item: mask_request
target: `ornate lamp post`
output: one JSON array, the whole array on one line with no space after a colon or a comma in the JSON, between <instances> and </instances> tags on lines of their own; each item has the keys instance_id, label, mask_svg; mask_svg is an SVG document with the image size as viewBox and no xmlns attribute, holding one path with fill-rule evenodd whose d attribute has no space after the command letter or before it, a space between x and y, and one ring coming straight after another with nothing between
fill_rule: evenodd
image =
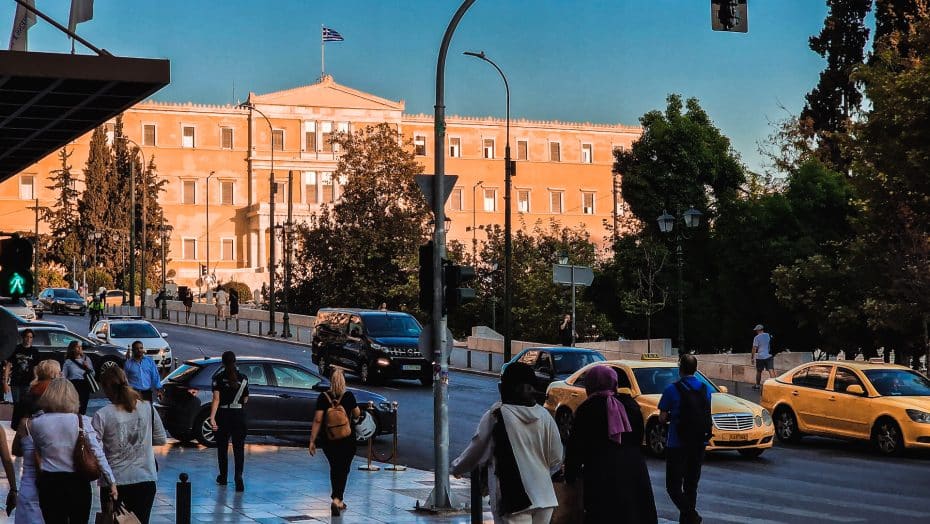
<instances>
[{"instance_id":1,"label":"ornate lamp post","mask_svg":"<svg viewBox=\"0 0 930 524\"><path fill-rule=\"evenodd\" d=\"M130 257L130 305L135 308L135 242L136 238L135 219L136 214L135 205L135 175L134 162L130 161L130 185L131 195L129 255ZM144 295L146 275L145 261L146 239L146 208L147 200L146 195L147 191L144 190L142 196L143 204L142 217L142 237L140 255L140 261L142 305L140 311L144 317L145 312ZM146 166L144 152L140 146L134 141L123 135L122 140L134 146L141 156L142 161L143 177L146 170Z\"/></svg>"},{"instance_id":2,"label":"ornate lamp post","mask_svg":"<svg viewBox=\"0 0 930 524\"><path fill-rule=\"evenodd\" d=\"M163 292L167 293L166 288L166 249L167 235L171 228L165 224L159 225L159 231L161 235L161 268L162 284L161 288ZM164 298L161 302L161 317L164 319L168 319L167 304Z\"/></svg>"},{"instance_id":3,"label":"ornate lamp post","mask_svg":"<svg viewBox=\"0 0 930 524\"><path fill-rule=\"evenodd\" d=\"M684 354L686 351L684 331L683 308L683 296L684 292L683 283L683 255L682 240L688 238L681 228L675 235L677 262L677 277L679 290L677 303L678 307L678 334L679 354ZM698 227L702 213L692 207L686 211L680 216L687 229L693 229ZM677 218L663 210L663 214L657 218L660 231L664 234L672 234L674 230L674 225Z\"/></svg>"}]
</instances>

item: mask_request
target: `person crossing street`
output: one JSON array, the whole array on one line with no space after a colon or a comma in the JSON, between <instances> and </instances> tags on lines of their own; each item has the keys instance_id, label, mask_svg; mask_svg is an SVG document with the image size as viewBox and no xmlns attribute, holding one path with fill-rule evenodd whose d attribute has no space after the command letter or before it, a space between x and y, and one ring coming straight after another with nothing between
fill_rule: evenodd
<instances>
[{"instance_id":1,"label":"person crossing street","mask_svg":"<svg viewBox=\"0 0 930 524\"><path fill-rule=\"evenodd\" d=\"M222 354L223 371L213 378L212 387L213 393L209 420L215 434L219 474L216 479L217 484L225 486L228 482L228 448L231 439L234 456L234 474L235 490L242 493L245 489L243 477L244 465L244 443L247 431L245 412L245 407L249 397L248 378L237 370L235 352L227 351Z\"/></svg>"},{"instance_id":2,"label":"person crossing street","mask_svg":"<svg viewBox=\"0 0 930 524\"><path fill-rule=\"evenodd\" d=\"M131 350L127 352L127 358L124 366L124 370L132 387L139 392L144 400L151 402L160 388L160 384L161 378L158 372L157 366L151 358L145 355L143 343L137 340L131 344Z\"/></svg>"},{"instance_id":3,"label":"person crossing street","mask_svg":"<svg viewBox=\"0 0 930 524\"><path fill-rule=\"evenodd\" d=\"M100 319L103 313L104 309L104 304L99 296L95 295L92 300L88 308L89 314L89 330L93 329L93 328Z\"/></svg>"}]
</instances>

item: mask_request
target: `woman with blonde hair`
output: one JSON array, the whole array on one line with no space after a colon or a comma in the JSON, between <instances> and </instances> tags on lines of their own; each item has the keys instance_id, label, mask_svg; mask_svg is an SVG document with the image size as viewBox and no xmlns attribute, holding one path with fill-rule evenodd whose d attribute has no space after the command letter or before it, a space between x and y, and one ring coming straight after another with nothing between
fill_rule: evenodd
<instances>
[{"instance_id":1,"label":"woman with blonde hair","mask_svg":"<svg viewBox=\"0 0 930 524\"><path fill-rule=\"evenodd\" d=\"M317 446L322 449L330 465L331 495L331 516L339 516L347 507L343 500L346 483L356 448L356 442L351 423L347 424L349 433L345 436L345 429L334 427L332 420L326 420L326 411L335 406L341 406L348 417L352 420L358 419L361 412L352 391L347 391L342 368L334 367L330 379L330 389L318 396L313 422L309 450L311 456L315 455Z\"/></svg>"},{"instance_id":2,"label":"woman with blonde hair","mask_svg":"<svg viewBox=\"0 0 930 524\"><path fill-rule=\"evenodd\" d=\"M30 417L39 410L37 402L53 379L58 378L61 374L61 366L56 360L48 359L39 362L34 370L34 378L30 383L26 395L19 403L15 404L11 418L11 428L18 429L23 418Z\"/></svg>"},{"instance_id":3,"label":"woman with blonde hair","mask_svg":"<svg viewBox=\"0 0 930 524\"><path fill-rule=\"evenodd\" d=\"M142 401L140 394L130 387L124 371L118 367L114 366L102 372L100 386L111 403L94 414L92 425L102 440L103 448L115 476L120 501L144 524L148 523L156 492L157 470L153 446L166 444L166 433L161 420L155 413L151 403Z\"/></svg>"},{"instance_id":4,"label":"woman with blonde hair","mask_svg":"<svg viewBox=\"0 0 930 524\"><path fill-rule=\"evenodd\" d=\"M76 471L74 460L75 445L80 431L84 430L87 443L99 462L104 482L110 486L110 496L117 499L118 493L115 479L90 418L79 414L79 399L78 394L71 382L60 377L51 381L37 404L43 411L31 420L31 434L40 458L40 464L37 484L41 511L45 522L49 524L85 524L89 520L91 504L91 486L88 480Z\"/></svg>"}]
</instances>

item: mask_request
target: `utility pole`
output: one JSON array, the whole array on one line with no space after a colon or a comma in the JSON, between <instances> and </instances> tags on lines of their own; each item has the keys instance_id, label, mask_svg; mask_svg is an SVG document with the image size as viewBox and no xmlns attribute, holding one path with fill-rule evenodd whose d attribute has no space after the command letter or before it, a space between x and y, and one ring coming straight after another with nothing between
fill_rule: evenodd
<instances>
[{"instance_id":1,"label":"utility pole","mask_svg":"<svg viewBox=\"0 0 930 524\"><path fill-rule=\"evenodd\" d=\"M209 193L210 179L215 175L215 171L211 171L206 180L205 202L206 226L206 257L207 275L203 277L208 284L207 286L208 290L208 296L211 292L210 287L211 289L212 279L211 277L212 273L210 263L210 225L209 214L210 204Z\"/></svg>"},{"instance_id":2,"label":"utility pole","mask_svg":"<svg viewBox=\"0 0 930 524\"><path fill-rule=\"evenodd\" d=\"M135 221L135 207L136 203L135 188L135 182L134 155L130 162L130 187L131 191L130 214L129 220L130 224L129 241L129 257L130 287L129 291L130 297L130 305L133 309L135 306L135 242L136 238Z\"/></svg>"},{"instance_id":3,"label":"utility pole","mask_svg":"<svg viewBox=\"0 0 930 524\"><path fill-rule=\"evenodd\" d=\"M291 259L293 224L293 170L288 170L287 211L287 221L283 228L285 254L284 269L284 278L285 280L283 289L284 294L282 333L282 338L288 338L292 337L289 318L289 292L291 284Z\"/></svg>"},{"instance_id":4,"label":"utility pole","mask_svg":"<svg viewBox=\"0 0 930 524\"><path fill-rule=\"evenodd\" d=\"M34 258L34 268L33 272L34 276L33 283L33 296L38 297L39 273L38 275L39 269L39 199L35 198L35 229L33 254Z\"/></svg>"}]
</instances>

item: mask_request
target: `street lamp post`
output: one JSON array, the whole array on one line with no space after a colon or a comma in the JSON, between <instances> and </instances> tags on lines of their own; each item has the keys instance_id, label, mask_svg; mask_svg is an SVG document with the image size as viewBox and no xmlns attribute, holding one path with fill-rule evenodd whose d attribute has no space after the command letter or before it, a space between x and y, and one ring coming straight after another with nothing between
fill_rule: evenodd
<instances>
[{"instance_id":1,"label":"street lamp post","mask_svg":"<svg viewBox=\"0 0 930 524\"><path fill-rule=\"evenodd\" d=\"M238 107L259 113L265 120L269 128L269 133L271 156L271 167L269 177L269 217L270 221L269 250L269 330L266 335L272 336L276 336L275 321L275 268L276 264L275 255L275 236L274 232L275 212L275 197L277 190L274 173L274 130L269 118L251 102L247 101L238 106Z\"/></svg>"},{"instance_id":2,"label":"street lamp post","mask_svg":"<svg viewBox=\"0 0 930 524\"><path fill-rule=\"evenodd\" d=\"M136 238L135 221L135 180L134 157L130 162L130 180L131 200L130 223L130 291L130 305L135 308L135 242ZM147 187L143 189L142 202L143 206L142 217L142 238L140 254L140 261L142 305L140 309L143 317L145 313L144 305L145 275L146 222ZM123 136L122 140L134 146L141 156L143 171L143 180L146 170L145 158L143 149L133 140Z\"/></svg>"},{"instance_id":3,"label":"street lamp post","mask_svg":"<svg viewBox=\"0 0 930 524\"><path fill-rule=\"evenodd\" d=\"M509 84L506 77L500 67L493 61L487 57L483 51L477 52L465 51L465 55L476 57L492 65L500 75L504 83L506 98L506 108L505 165L504 175L505 191L504 201L505 199L504 249L505 253L504 270L505 291L504 296L504 335L503 358L505 362L510 360L511 356L512 328L511 316L512 296L512 227L511 192L512 188L511 179L515 167L511 159L510 140L510 97Z\"/></svg>"},{"instance_id":4,"label":"street lamp post","mask_svg":"<svg viewBox=\"0 0 930 524\"><path fill-rule=\"evenodd\" d=\"M684 305L683 296L684 292L683 281L683 255L682 240L688 238L683 231L679 230L675 235L677 263L678 295L677 303L678 315L678 334L679 354L683 355L686 351L684 329ZM699 224L702 213L692 207L686 211L680 216L687 229L695 229ZM657 218L660 231L665 234L671 234L674 230L674 225L677 218L663 210L663 214Z\"/></svg>"},{"instance_id":5,"label":"street lamp post","mask_svg":"<svg viewBox=\"0 0 930 524\"><path fill-rule=\"evenodd\" d=\"M161 235L161 269L162 283L161 290L165 293L161 302L161 315L162 319L168 319L167 304L165 298L166 292L166 248L167 234L170 228L167 225L163 224L159 226L159 231Z\"/></svg>"},{"instance_id":6,"label":"street lamp post","mask_svg":"<svg viewBox=\"0 0 930 524\"><path fill-rule=\"evenodd\" d=\"M575 275L575 265L571 263L570 268L571 274L570 278L571 284L571 346L575 346L576 340L576 298ZM569 265L570 259L568 252L562 251L559 256L559 263L562 265Z\"/></svg>"},{"instance_id":7,"label":"street lamp post","mask_svg":"<svg viewBox=\"0 0 930 524\"><path fill-rule=\"evenodd\" d=\"M284 258L284 295L282 332L281 336L284 338L292 338L290 326L289 311L289 304L291 280L291 263L292 239L294 227L293 220L293 170L288 170L287 213L287 220L282 229L284 238L283 243L285 251Z\"/></svg>"},{"instance_id":8,"label":"street lamp post","mask_svg":"<svg viewBox=\"0 0 930 524\"><path fill-rule=\"evenodd\" d=\"M476 254L477 250L476 223L476 215L478 204L476 196L476 192L477 188L483 186L483 181L479 181L473 185L473 222L471 227L472 237L473 264L477 264L477 259Z\"/></svg>"},{"instance_id":9,"label":"street lamp post","mask_svg":"<svg viewBox=\"0 0 930 524\"><path fill-rule=\"evenodd\" d=\"M206 179L205 198L205 222L206 229L205 233L206 239L206 260L207 274L204 278L208 283L207 287L209 295L213 281L211 277L212 273L210 263L210 227L209 212L210 208L209 187L211 178L215 175L215 171L211 171Z\"/></svg>"}]
</instances>

